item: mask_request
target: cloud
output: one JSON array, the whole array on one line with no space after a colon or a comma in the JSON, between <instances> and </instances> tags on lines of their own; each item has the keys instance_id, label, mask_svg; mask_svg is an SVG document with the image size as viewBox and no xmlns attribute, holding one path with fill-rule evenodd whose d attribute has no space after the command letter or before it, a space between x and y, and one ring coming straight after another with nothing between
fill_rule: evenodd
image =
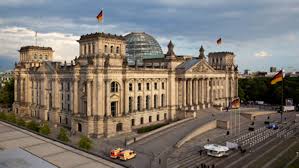
<instances>
[{"instance_id":1,"label":"cloud","mask_svg":"<svg viewBox=\"0 0 299 168\"><path fill-rule=\"evenodd\" d=\"M265 51L260 51L254 54L256 55L254 56L259 57L267 57L271 56L271 54Z\"/></svg>"},{"instance_id":2,"label":"cloud","mask_svg":"<svg viewBox=\"0 0 299 168\"><path fill-rule=\"evenodd\" d=\"M72 34L67 34L56 32L50 32L48 33L38 33L37 41L39 46L43 46L52 47L55 52L54 55L54 59L57 61L61 61L65 60L69 61L75 58L79 53L79 46L76 41L79 37ZM19 55L17 51L20 47L30 45L35 45L35 31L27 28L19 27L10 27L6 28L0 28L0 43L3 45L0 45L0 55L9 56L15 58Z\"/></svg>"},{"instance_id":3,"label":"cloud","mask_svg":"<svg viewBox=\"0 0 299 168\"><path fill-rule=\"evenodd\" d=\"M47 1L48 0L1 0L0 2L0 6L19 6L23 5L21 6L28 5L38 5L43 3Z\"/></svg>"}]
</instances>

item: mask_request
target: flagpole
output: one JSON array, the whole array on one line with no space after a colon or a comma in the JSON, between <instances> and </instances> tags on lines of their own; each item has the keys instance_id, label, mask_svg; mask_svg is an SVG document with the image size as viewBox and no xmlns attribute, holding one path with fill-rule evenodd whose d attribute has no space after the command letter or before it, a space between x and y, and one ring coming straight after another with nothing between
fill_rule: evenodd
<instances>
[{"instance_id":1,"label":"flagpole","mask_svg":"<svg viewBox=\"0 0 299 168\"><path fill-rule=\"evenodd\" d=\"M283 95L284 89L284 73L282 68L282 87L281 102L281 122L282 124L283 116L283 112L284 98L284 93Z\"/></svg>"},{"instance_id":2,"label":"flagpole","mask_svg":"<svg viewBox=\"0 0 299 168\"><path fill-rule=\"evenodd\" d=\"M104 12L102 7L103 16L102 23L102 31L104 34Z\"/></svg>"}]
</instances>

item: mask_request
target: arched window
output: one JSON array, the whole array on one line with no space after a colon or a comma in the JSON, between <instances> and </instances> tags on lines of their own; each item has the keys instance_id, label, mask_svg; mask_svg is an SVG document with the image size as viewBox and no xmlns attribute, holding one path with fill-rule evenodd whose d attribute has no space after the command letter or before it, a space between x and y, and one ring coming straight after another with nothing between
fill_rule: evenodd
<instances>
[{"instance_id":1,"label":"arched window","mask_svg":"<svg viewBox=\"0 0 299 168\"><path fill-rule=\"evenodd\" d=\"M150 96L148 94L146 97L146 110L149 110L150 108Z\"/></svg>"},{"instance_id":2,"label":"arched window","mask_svg":"<svg viewBox=\"0 0 299 168\"><path fill-rule=\"evenodd\" d=\"M114 49L113 45L112 47L111 45L110 53L114 53L113 49L114 51Z\"/></svg>"},{"instance_id":3,"label":"arched window","mask_svg":"<svg viewBox=\"0 0 299 168\"><path fill-rule=\"evenodd\" d=\"M141 111L141 96L138 96L137 99L137 111Z\"/></svg>"},{"instance_id":4,"label":"arched window","mask_svg":"<svg viewBox=\"0 0 299 168\"><path fill-rule=\"evenodd\" d=\"M157 97L159 96L155 95L154 96L154 108L157 108Z\"/></svg>"},{"instance_id":5,"label":"arched window","mask_svg":"<svg viewBox=\"0 0 299 168\"><path fill-rule=\"evenodd\" d=\"M106 44L104 47L104 52L107 53L108 52L108 48Z\"/></svg>"},{"instance_id":6,"label":"arched window","mask_svg":"<svg viewBox=\"0 0 299 168\"><path fill-rule=\"evenodd\" d=\"M116 52L118 55L119 51L119 47L116 47Z\"/></svg>"},{"instance_id":7,"label":"arched window","mask_svg":"<svg viewBox=\"0 0 299 168\"><path fill-rule=\"evenodd\" d=\"M116 82L112 82L111 85L111 91L112 93L117 92L118 92L118 83Z\"/></svg>"}]
</instances>

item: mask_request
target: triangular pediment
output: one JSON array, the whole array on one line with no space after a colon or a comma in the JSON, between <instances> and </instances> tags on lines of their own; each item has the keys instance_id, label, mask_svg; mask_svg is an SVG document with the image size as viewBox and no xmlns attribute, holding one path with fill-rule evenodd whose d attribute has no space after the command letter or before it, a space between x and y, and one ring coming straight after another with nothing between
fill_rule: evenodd
<instances>
[{"instance_id":1,"label":"triangular pediment","mask_svg":"<svg viewBox=\"0 0 299 168\"><path fill-rule=\"evenodd\" d=\"M210 66L207 62L208 61L202 60L200 61L196 64L192 66L192 67L187 70L188 73L211 73L215 72L215 69Z\"/></svg>"},{"instance_id":2,"label":"triangular pediment","mask_svg":"<svg viewBox=\"0 0 299 168\"><path fill-rule=\"evenodd\" d=\"M47 62L45 62L42 64L41 65L38 69L37 72L42 73L56 73L56 71L54 67L49 63Z\"/></svg>"}]
</instances>

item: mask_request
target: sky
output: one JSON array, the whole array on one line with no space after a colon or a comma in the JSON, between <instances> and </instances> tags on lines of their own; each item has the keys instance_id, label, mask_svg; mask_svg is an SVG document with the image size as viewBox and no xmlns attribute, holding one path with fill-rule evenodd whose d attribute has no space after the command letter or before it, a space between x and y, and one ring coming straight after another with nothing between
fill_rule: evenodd
<instances>
[{"instance_id":1,"label":"sky","mask_svg":"<svg viewBox=\"0 0 299 168\"><path fill-rule=\"evenodd\" d=\"M189 55L198 56L201 44L205 48L206 56L209 52L228 51L234 52L236 56L236 63L241 71L248 68L252 71L269 71L270 65L279 68L283 68L289 71L299 70L299 0L252 0L248 1L240 0L154 0L147 1L143 0L76 0L69 1L54 0L0 0L0 70L13 68L14 62L18 61L18 49L22 46L35 45L35 32L37 32L37 44L41 46L49 46L55 50L55 61L73 60L79 53L77 40L84 34L100 31L121 35L131 32L145 32L156 38L165 53L168 43L171 39L175 46L176 55ZM104 21L103 25L98 24L96 17L103 7L104 13ZM222 38L222 45L216 45L217 38Z\"/></svg>"}]
</instances>

